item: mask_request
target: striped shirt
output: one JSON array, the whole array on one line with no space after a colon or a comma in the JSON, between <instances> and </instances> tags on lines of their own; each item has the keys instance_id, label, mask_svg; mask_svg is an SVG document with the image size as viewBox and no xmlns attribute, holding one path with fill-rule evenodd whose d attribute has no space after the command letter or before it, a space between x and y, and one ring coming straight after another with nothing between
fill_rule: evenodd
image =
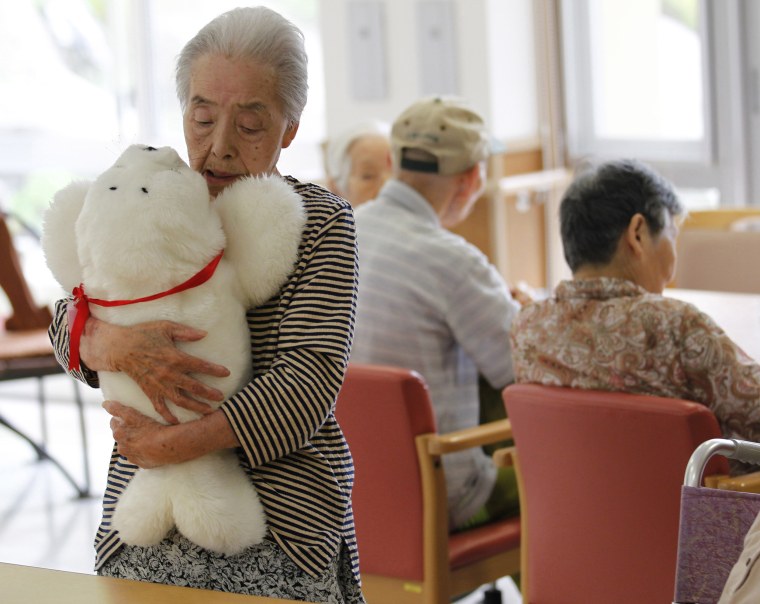
<instances>
[{"instance_id":1,"label":"striped shirt","mask_svg":"<svg viewBox=\"0 0 760 604\"><path fill-rule=\"evenodd\" d=\"M335 401L344 376L354 331L357 265L354 223L350 204L317 186L286 178L302 198L307 215L295 270L276 297L247 313L251 342L254 378L242 391L223 403L221 407L241 443L238 456L255 486L266 512L268 525L274 539L299 567L314 577L324 570L345 542L351 556L354 572L358 581L358 559L350 497L354 474L352 458L334 415ZM111 530L111 519L116 503L137 468L113 450L103 504L103 516L96 535L96 570L122 545L117 532ZM68 366L67 298L58 302L50 333L60 364ZM97 374L85 368L71 374L97 388Z\"/></svg>"},{"instance_id":2,"label":"striped shirt","mask_svg":"<svg viewBox=\"0 0 760 604\"><path fill-rule=\"evenodd\" d=\"M386 364L413 369L423 376L429 388L439 432L448 432L477 425L479 421L478 372L496 388L505 387L513 378L509 334L512 320L519 308L499 273L479 250L459 236L444 229L430 204L416 191L396 179L384 184L377 200L362 205L356 211L361 273L357 311L357 330L351 358L352 362ZM457 527L476 512L487 500L495 482L495 470L489 458L479 448L444 457L451 524Z\"/></svg>"}]
</instances>

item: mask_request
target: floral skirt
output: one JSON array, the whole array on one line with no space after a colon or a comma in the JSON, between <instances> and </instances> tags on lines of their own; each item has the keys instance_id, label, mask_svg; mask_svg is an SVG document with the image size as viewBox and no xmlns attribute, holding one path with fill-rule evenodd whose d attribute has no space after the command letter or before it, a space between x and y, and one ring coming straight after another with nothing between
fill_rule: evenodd
<instances>
[{"instance_id":1,"label":"floral skirt","mask_svg":"<svg viewBox=\"0 0 760 604\"><path fill-rule=\"evenodd\" d=\"M157 546L143 547L124 545L107 560L97 573L105 576L205 589L302 601L335 604L364 604L364 599L359 586L352 573L350 557L344 546L320 576L312 577L295 564L270 536L260 543L235 556L227 556L204 549L190 541L175 530Z\"/></svg>"}]
</instances>

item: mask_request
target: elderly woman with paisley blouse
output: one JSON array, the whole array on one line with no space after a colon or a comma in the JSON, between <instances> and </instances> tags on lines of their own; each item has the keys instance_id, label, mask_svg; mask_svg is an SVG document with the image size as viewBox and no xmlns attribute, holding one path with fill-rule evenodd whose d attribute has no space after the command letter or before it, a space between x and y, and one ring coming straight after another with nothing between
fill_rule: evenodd
<instances>
[{"instance_id":1,"label":"elderly woman with paisley blouse","mask_svg":"<svg viewBox=\"0 0 760 604\"><path fill-rule=\"evenodd\" d=\"M568 189L560 206L560 224L565 257L573 273L573 279L561 282L550 299L524 307L513 325L512 340L516 381L589 389L615 390L692 400L706 405L715 413L725 437L760 441L760 367L717 326L711 318L687 303L660 295L674 274L677 219L683 210L670 184L642 163L625 160L606 163L582 173Z\"/></svg>"}]
</instances>

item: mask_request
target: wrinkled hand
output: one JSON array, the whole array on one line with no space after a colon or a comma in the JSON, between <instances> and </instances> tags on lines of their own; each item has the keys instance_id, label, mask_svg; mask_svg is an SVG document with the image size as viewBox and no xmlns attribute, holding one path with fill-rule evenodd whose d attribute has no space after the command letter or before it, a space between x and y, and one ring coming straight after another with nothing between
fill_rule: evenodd
<instances>
[{"instance_id":1,"label":"wrinkled hand","mask_svg":"<svg viewBox=\"0 0 760 604\"><path fill-rule=\"evenodd\" d=\"M510 288L510 293L513 299L515 299L522 307L532 303L541 298L538 292L526 283L521 281Z\"/></svg>"},{"instance_id":2,"label":"wrinkled hand","mask_svg":"<svg viewBox=\"0 0 760 604\"><path fill-rule=\"evenodd\" d=\"M188 461L217 450L239 446L237 438L223 413L218 410L200 419L176 425L165 425L144 415L132 408L115 401L107 400L101 405L112 416L110 426L120 454L139 467L147 469Z\"/></svg>"},{"instance_id":3,"label":"wrinkled hand","mask_svg":"<svg viewBox=\"0 0 760 604\"><path fill-rule=\"evenodd\" d=\"M142 468L154 468L172 462L164 437L164 431L171 428L156 421L144 415L133 409L115 401L105 401L102 405L104 409L112 415L110 425L119 454L125 457L131 462Z\"/></svg>"},{"instance_id":4,"label":"wrinkled hand","mask_svg":"<svg viewBox=\"0 0 760 604\"><path fill-rule=\"evenodd\" d=\"M211 413L213 408L197 399L220 401L224 398L222 392L205 384L191 374L202 374L217 377L226 377L230 372L224 367L190 355L177 348L176 342L201 340L207 332L168 321L149 322L127 327L113 325L90 317L87 322L80 346L81 357L91 370L120 371L132 378L149 398L155 409L167 422L177 424L177 420L167 407L166 400L180 407L203 414Z\"/></svg>"}]
</instances>

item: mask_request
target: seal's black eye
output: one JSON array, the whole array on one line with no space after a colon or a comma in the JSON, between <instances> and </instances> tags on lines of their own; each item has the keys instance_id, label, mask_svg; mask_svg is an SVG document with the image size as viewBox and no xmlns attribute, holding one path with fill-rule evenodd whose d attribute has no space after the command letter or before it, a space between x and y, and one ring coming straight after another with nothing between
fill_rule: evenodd
<instances>
[{"instance_id":1,"label":"seal's black eye","mask_svg":"<svg viewBox=\"0 0 760 604\"><path fill-rule=\"evenodd\" d=\"M141 189L143 192L147 194L148 192L147 188L143 187Z\"/></svg>"},{"instance_id":2,"label":"seal's black eye","mask_svg":"<svg viewBox=\"0 0 760 604\"><path fill-rule=\"evenodd\" d=\"M147 151L157 151L157 148L150 146L149 146L144 149Z\"/></svg>"},{"instance_id":3,"label":"seal's black eye","mask_svg":"<svg viewBox=\"0 0 760 604\"><path fill-rule=\"evenodd\" d=\"M109 190L117 190L117 187L113 186L109 188L111 189Z\"/></svg>"}]
</instances>

